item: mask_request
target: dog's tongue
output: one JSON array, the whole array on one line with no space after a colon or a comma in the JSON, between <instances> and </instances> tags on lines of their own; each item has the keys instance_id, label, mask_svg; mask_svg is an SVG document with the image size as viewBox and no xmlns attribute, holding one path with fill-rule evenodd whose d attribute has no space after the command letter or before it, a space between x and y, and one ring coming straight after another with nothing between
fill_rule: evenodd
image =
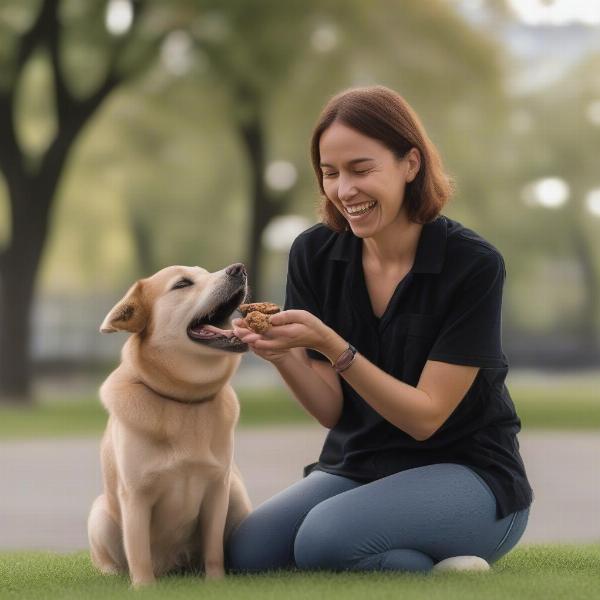
<instances>
[{"instance_id":1,"label":"dog's tongue","mask_svg":"<svg viewBox=\"0 0 600 600\"><path fill-rule=\"evenodd\" d=\"M228 338L232 338L234 334L233 330L228 330L222 329L212 325L203 325L197 327L193 329L194 337L202 339L207 339L220 336Z\"/></svg>"}]
</instances>

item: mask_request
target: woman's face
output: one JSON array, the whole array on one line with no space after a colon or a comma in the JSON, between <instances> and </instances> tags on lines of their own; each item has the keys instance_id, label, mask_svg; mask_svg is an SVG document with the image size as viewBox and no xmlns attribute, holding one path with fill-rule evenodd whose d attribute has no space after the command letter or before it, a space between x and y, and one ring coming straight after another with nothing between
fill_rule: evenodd
<instances>
[{"instance_id":1,"label":"woman's face","mask_svg":"<svg viewBox=\"0 0 600 600\"><path fill-rule=\"evenodd\" d=\"M405 185L414 179L419 169L419 152L415 147L403 158L399 159L382 143L359 132L339 122L335 122L321 134L319 146L324 189L327 199L331 201L348 222L354 234L362 238L371 236L393 223L399 223L406 219L403 209Z\"/></svg>"}]
</instances>

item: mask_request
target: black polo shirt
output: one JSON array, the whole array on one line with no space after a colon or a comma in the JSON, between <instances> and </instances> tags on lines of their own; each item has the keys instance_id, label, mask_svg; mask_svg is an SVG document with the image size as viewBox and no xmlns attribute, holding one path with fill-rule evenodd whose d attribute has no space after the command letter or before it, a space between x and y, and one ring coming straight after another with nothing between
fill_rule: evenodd
<instances>
[{"instance_id":1,"label":"black polo shirt","mask_svg":"<svg viewBox=\"0 0 600 600\"><path fill-rule=\"evenodd\" d=\"M459 405L436 433L426 441L418 441L383 418L342 378L343 408L340 419L327 436L316 469L366 482L408 469L438 463L457 463L469 466L487 482L496 497L498 518L529 506L532 500L532 492L519 451L517 434L522 426L505 383L508 366L501 344L501 306L505 267L501 254L479 235L444 215L422 227L413 267L397 287L382 317L378 319L373 313L362 267L362 240L349 231L338 234L319 222L298 236L290 249L285 309L304 309L315 315L355 347L368 360L397 379L415 387L427 360L481 367L475 381ZM311 348L308 352L310 359L329 360Z\"/></svg>"}]
</instances>

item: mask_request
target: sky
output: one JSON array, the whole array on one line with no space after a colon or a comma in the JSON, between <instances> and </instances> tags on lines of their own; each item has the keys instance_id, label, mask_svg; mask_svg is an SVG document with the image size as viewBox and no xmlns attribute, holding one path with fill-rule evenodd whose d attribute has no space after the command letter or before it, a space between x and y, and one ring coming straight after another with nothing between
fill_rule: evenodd
<instances>
[{"instance_id":1,"label":"sky","mask_svg":"<svg viewBox=\"0 0 600 600\"><path fill-rule=\"evenodd\" d=\"M600 52L600 0L506 0L512 18L502 21L493 15L490 0L447 0L455 5L461 14L475 27L500 40L514 59L515 69L507 82L509 92L518 95L536 91L559 80L566 71L590 53Z\"/></svg>"}]
</instances>

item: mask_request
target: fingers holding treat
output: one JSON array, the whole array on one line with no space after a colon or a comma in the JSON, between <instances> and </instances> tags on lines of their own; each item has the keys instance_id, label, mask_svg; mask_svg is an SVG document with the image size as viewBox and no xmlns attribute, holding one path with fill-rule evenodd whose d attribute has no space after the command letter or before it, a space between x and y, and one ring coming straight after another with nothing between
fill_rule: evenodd
<instances>
[{"instance_id":1,"label":"fingers holding treat","mask_svg":"<svg viewBox=\"0 0 600 600\"><path fill-rule=\"evenodd\" d=\"M271 303L254 303L240 306L240 312L244 313L244 318L234 320L234 334L251 346L254 351L258 350L268 352L279 352L297 347L301 347L318 349L325 338L333 331L313 314L305 310L291 309L281 312L277 306ZM268 310L270 314L266 314L258 310L249 310L249 308Z\"/></svg>"}]
</instances>

